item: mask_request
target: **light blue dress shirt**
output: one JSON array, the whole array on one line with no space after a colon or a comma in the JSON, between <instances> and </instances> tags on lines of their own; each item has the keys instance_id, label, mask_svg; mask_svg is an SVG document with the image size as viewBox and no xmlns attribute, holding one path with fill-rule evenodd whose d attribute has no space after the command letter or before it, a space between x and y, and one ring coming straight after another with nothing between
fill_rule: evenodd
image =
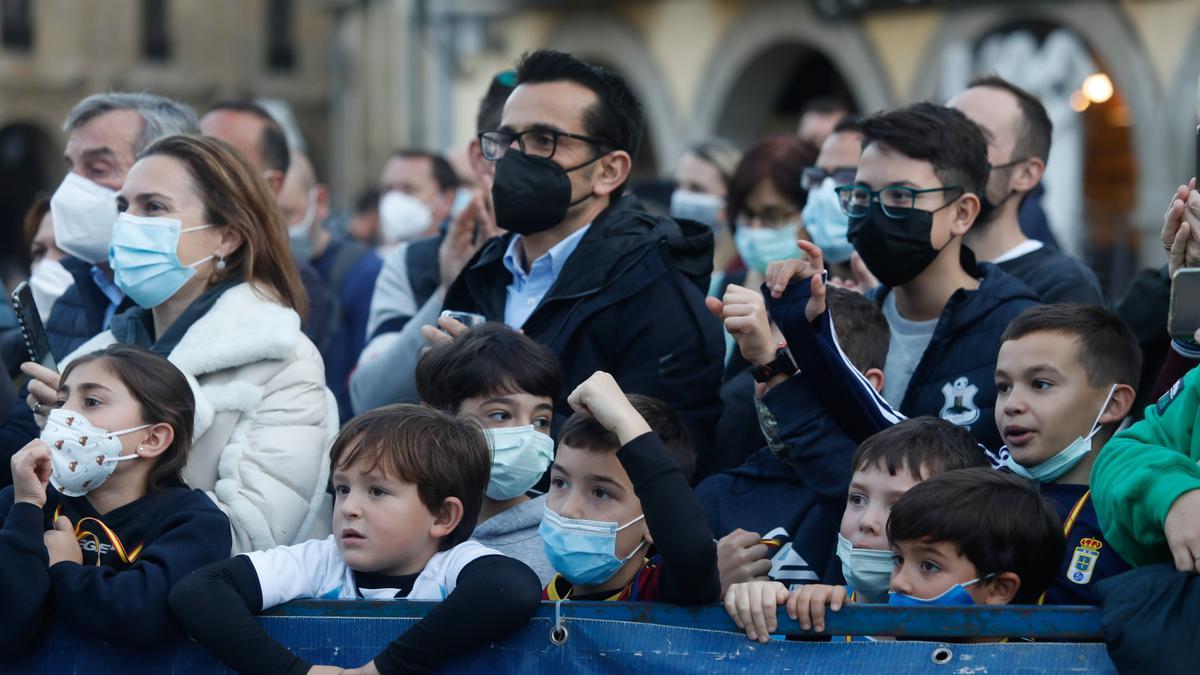
<instances>
[{"instance_id":1,"label":"light blue dress shirt","mask_svg":"<svg viewBox=\"0 0 1200 675\"><path fill-rule=\"evenodd\" d=\"M503 264L512 275L513 281L508 287L504 319L505 323L515 330L521 328L553 285L562 269L590 227L588 224L556 244L545 254L533 261L527 274L521 260L524 254L521 235L514 235L503 257Z\"/></svg>"},{"instance_id":2,"label":"light blue dress shirt","mask_svg":"<svg viewBox=\"0 0 1200 675\"><path fill-rule=\"evenodd\" d=\"M124 299L125 295L112 279L98 266L91 267L91 275L94 282L110 302L105 311L103 329L108 330L110 321L118 307Z\"/></svg>"}]
</instances>

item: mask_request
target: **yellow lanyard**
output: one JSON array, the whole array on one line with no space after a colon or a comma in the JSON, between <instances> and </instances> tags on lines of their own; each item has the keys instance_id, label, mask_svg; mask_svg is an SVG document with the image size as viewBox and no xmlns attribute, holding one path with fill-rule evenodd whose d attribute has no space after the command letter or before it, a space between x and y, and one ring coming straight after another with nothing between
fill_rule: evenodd
<instances>
[{"instance_id":1,"label":"yellow lanyard","mask_svg":"<svg viewBox=\"0 0 1200 675\"><path fill-rule=\"evenodd\" d=\"M100 527L110 541L119 558L123 563L130 564L134 563L142 551L144 544L140 544L131 551L127 552L123 544L117 534L101 520L91 517L85 517L75 524L74 529L77 540L81 541L86 538L90 537L96 546L96 565L100 566L100 540L96 534L81 529L82 525L88 521L95 523ZM56 507L53 519L55 523L62 513L62 505L60 504Z\"/></svg>"},{"instance_id":2,"label":"yellow lanyard","mask_svg":"<svg viewBox=\"0 0 1200 675\"><path fill-rule=\"evenodd\" d=\"M1080 498L1073 507L1064 523L1064 538L1068 537L1075 524L1078 517L1090 496L1090 488ZM1044 603L1046 592L1044 591L1038 599L1037 604L1041 605Z\"/></svg>"}]
</instances>

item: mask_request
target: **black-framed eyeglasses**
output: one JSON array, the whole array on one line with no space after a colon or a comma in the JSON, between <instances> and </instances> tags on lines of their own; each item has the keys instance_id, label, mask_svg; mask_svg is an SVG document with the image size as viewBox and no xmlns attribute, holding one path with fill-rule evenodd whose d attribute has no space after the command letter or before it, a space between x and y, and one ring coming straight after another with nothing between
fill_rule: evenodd
<instances>
[{"instance_id":1,"label":"black-framed eyeglasses","mask_svg":"<svg viewBox=\"0 0 1200 675\"><path fill-rule=\"evenodd\" d=\"M960 192L956 199L965 192L960 186L947 186L938 188L918 189L901 186L887 186L876 192L863 184L849 184L835 188L843 213L850 217L861 217L866 215L873 201L878 202L886 216L896 219L907 217L914 209L917 199L924 194L956 190ZM944 202L938 209L931 209L931 211L940 210L955 200Z\"/></svg>"},{"instance_id":2,"label":"black-framed eyeglasses","mask_svg":"<svg viewBox=\"0 0 1200 675\"><path fill-rule=\"evenodd\" d=\"M482 156L489 161L498 161L515 143L521 152L530 156L545 158L552 158L556 152L560 137L565 137L581 141L598 148L603 149L613 147L610 142L598 138L550 129L540 129L536 128L520 132L501 130L489 130L478 133L478 137Z\"/></svg>"},{"instance_id":3,"label":"black-framed eyeglasses","mask_svg":"<svg viewBox=\"0 0 1200 675\"><path fill-rule=\"evenodd\" d=\"M828 178L833 178L836 185L843 185L853 183L857 171L856 167L839 167L829 171L820 167L812 166L803 168L801 179L801 189L809 191L818 187Z\"/></svg>"}]
</instances>

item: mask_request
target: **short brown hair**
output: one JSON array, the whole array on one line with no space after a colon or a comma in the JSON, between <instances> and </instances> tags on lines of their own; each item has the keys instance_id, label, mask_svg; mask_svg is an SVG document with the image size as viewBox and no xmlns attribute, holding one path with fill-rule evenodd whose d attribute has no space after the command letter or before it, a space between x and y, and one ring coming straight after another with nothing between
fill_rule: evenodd
<instances>
[{"instance_id":1,"label":"short brown hair","mask_svg":"<svg viewBox=\"0 0 1200 675\"><path fill-rule=\"evenodd\" d=\"M439 550L446 550L469 539L476 525L490 476L491 452L479 425L469 417L449 414L424 405L394 404L364 413L348 422L334 440L330 453L331 472L362 461L370 463L370 469L379 468L387 475L416 486L420 500L431 513L439 513L448 497L456 497L463 503L463 516L457 527L439 542Z\"/></svg>"},{"instance_id":2,"label":"short brown hair","mask_svg":"<svg viewBox=\"0 0 1200 675\"><path fill-rule=\"evenodd\" d=\"M863 373L871 369L884 369L890 342L890 328L879 304L868 299L859 293L829 285L826 289L826 299L839 345L856 369Z\"/></svg>"},{"instance_id":3,"label":"short brown hair","mask_svg":"<svg viewBox=\"0 0 1200 675\"><path fill-rule=\"evenodd\" d=\"M924 416L905 420L864 440L857 450L852 460L852 470L857 471L876 466L886 469L890 475L894 476L905 467L914 480L921 481L946 471L989 465L984 451L966 429L938 417Z\"/></svg>"},{"instance_id":4,"label":"short brown hair","mask_svg":"<svg viewBox=\"0 0 1200 675\"><path fill-rule=\"evenodd\" d=\"M110 373L119 379L139 405L141 421L146 424L166 423L173 428L174 439L166 450L156 458L147 478L147 491L185 485L181 475L191 446L194 427L195 402L191 388L185 375L167 359L142 347L117 343L100 350L80 356L65 367L60 377L60 385L65 382L77 366L97 361Z\"/></svg>"},{"instance_id":5,"label":"short brown hair","mask_svg":"<svg viewBox=\"0 0 1200 675\"><path fill-rule=\"evenodd\" d=\"M34 200L25 214L22 227L26 246L26 252L31 247L39 229L42 220L50 211L50 201L49 197L43 194L39 194Z\"/></svg>"},{"instance_id":6,"label":"short brown hair","mask_svg":"<svg viewBox=\"0 0 1200 675\"><path fill-rule=\"evenodd\" d=\"M628 400L662 442L669 455L690 480L696 465L695 451L687 430L672 410L661 400L644 395L630 394ZM607 430L593 417L576 413L569 418L559 433L559 444L596 452L616 452L622 447L617 435Z\"/></svg>"},{"instance_id":7,"label":"short brown hair","mask_svg":"<svg viewBox=\"0 0 1200 675\"><path fill-rule=\"evenodd\" d=\"M215 226L232 228L242 234L243 244L225 260L226 268L214 272L210 285L216 285L229 279L242 278L256 286L256 290L273 292L275 300L295 310L304 319L307 309L307 298L300 281L298 269L291 252L282 213L266 182L241 154L227 144L214 138L185 135L176 135L157 140L138 157L161 155L176 159L186 166L204 206L206 221Z\"/></svg>"},{"instance_id":8,"label":"short brown hair","mask_svg":"<svg viewBox=\"0 0 1200 675\"><path fill-rule=\"evenodd\" d=\"M747 200L757 185L766 179L800 211L806 204L808 192L801 187L801 178L804 168L814 164L818 155L818 149L796 136L779 134L766 137L743 155L729 183L728 201L730 220L734 221L745 210Z\"/></svg>"},{"instance_id":9,"label":"short brown hair","mask_svg":"<svg viewBox=\"0 0 1200 675\"><path fill-rule=\"evenodd\" d=\"M1001 338L1002 343L1040 332L1054 332L1076 338L1078 345L1077 358L1087 374L1088 384L1093 387L1126 384L1136 389L1140 381L1142 354L1138 339L1123 319L1099 306L1080 303L1064 303L1033 306L1012 319Z\"/></svg>"}]
</instances>

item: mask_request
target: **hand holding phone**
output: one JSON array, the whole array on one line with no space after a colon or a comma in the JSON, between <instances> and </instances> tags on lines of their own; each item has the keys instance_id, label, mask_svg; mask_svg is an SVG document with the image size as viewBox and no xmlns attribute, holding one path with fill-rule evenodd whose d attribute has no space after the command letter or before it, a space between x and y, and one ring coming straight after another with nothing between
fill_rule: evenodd
<instances>
[{"instance_id":1,"label":"hand holding phone","mask_svg":"<svg viewBox=\"0 0 1200 675\"><path fill-rule=\"evenodd\" d=\"M11 301L17 317L30 361L35 362L52 370L57 370L57 366L50 348L48 337L38 311L28 282L21 282L12 293Z\"/></svg>"},{"instance_id":2,"label":"hand holding phone","mask_svg":"<svg viewBox=\"0 0 1200 675\"><path fill-rule=\"evenodd\" d=\"M1174 275L1172 281L1168 322L1168 331L1173 339L1184 340L1193 340L1195 334L1200 328L1200 268L1191 267L1178 270Z\"/></svg>"}]
</instances>

